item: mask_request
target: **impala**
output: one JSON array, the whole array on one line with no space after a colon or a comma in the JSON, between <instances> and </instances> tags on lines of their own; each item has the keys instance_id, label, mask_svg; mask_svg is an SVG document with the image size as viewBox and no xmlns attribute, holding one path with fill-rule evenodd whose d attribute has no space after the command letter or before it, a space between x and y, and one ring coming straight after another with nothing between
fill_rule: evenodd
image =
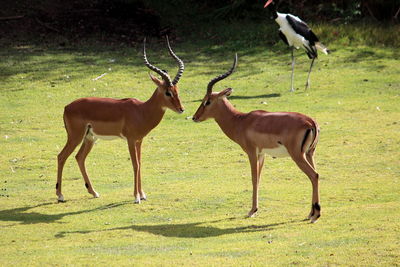
<instances>
[{"instance_id":1,"label":"impala","mask_svg":"<svg viewBox=\"0 0 400 267\"><path fill-rule=\"evenodd\" d=\"M319 128L316 121L305 115L299 113L289 112L269 112L261 110L252 111L248 113L243 113L235 109L233 105L226 99L232 92L232 88L227 88L220 92L211 92L214 84L232 74L236 68L237 64L237 55L235 55L233 66L225 73L211 80L208 85L206 94L193 117L193 121L200 122L213 117L224 133L232 140L241 146L241 147L247 154L250 162L251 168L253 190L252 201L252 207L247 216L252 217L256 214L258 207L258 191L261 171L264 163L264 157L266 153L274 158L290 156L297 165L309 178L312 184L312 202L311 211L308 217L311 222L316 222L320 216L321 210L319 202L319 193L318 184L319 176L315 169L313 156L317 144L319 133Z\"/></svg>"},{"instance_id":2,"label":"impala","mask_svg":"<svg viewBox=\"0 0 400 267\"><path fill-rule=\"evenodd\" d=\"M77 162L85 182L85 186L90 194L96 198L100 195L95 191L86 171L85 164L85 160L88 154L91 150L95 141L99 138L106 139L121 138L127 141L134 172L134 191L135 203L140 203L141 200L145 200L146 196L141 187L141 146L143 138L154 128L158 125L165 113L167 108L179 113L184 111L178 94L179 90L177 84L184 70L184 64L175 54L171 48L167 36L166 41L170 55L178 62L179 69L173 81L167 72L152 65L148 62L146 54L146 39L144 39L143 50L144 63L151 70L160 75L163 79L159 79L150 73L150 77L157 87L151 97L145 102L133 98L117 99L90 97L77 99L65 107L63 118L67 135L67 141L64 147L58 156L58 168L56 189L56 193L59 202L63 202L64 198L62 192L62 173L64 165L67 159L77 146L82 143L81 147L76 155Z\"/></svg>"}]
</instances>

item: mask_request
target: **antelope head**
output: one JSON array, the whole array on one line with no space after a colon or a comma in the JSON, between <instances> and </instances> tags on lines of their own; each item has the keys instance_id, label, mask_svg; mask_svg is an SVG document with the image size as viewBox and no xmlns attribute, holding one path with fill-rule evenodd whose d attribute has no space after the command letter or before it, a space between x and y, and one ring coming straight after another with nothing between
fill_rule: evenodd
<instances>
[{"instance_id":1,"label":"antelope head","mask_svg":"<svg viewBox=\"0 0 400 267\"><path fill-rule=\"evenodd\" d=\"M168 108L178 113L181 113L185 110L180 101L179 94L178 82L183 74L184 68L184 64L182 60L174 53L170 45L169 40L167 35L166 40L168 49L171 56L175 59L179 66L179 69L174 79L172 80L167 72L156 67L149 63L146 53L146 38L144 39L143 52L144 61L146 66L151 70L155 72L160 75L162 79L159 79L155 76L150 73L149 75L151 80L156 84L158 93L162 95L162 105L164 108Z\"/></svg>"},{"instance_id":2,"label":"antelope head","mask_svg":"<svg viewBox=\"0 0 400 267\"><path fill-rule=\"evenodd\" d=\"M212 89L215 84L231 75L235 70L237 66L237 54L235 54L234 61L232 66L227 72L212 79L208 84L206 94L201 103L195 114L194 114L192 118L194 122L200 122L210 118L214 118L217 111L218 107L225 98L231 94L233 90L232 88L227 88L220 92L212 92Z\"/></svg>"}]
</instances>

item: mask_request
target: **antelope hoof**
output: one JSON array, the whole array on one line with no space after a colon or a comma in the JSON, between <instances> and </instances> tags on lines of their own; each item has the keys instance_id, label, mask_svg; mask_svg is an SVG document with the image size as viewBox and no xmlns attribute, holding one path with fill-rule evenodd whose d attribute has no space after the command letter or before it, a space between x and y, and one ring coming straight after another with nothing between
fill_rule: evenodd
<instances>
[{"instance_id":1,"label":"antelope hoof","mask_svg":"<svg viewBox=\"0 0 400 267\"><path fill-rule=\"evenodd\" d=\"M92 193L92 194L94 198L99 198L100 196L100 194L95 191Z\"/></svg>"},{"instance_id":2,"label":"antelope hoof","mask_svg":"<svg viewBox=\"0 0 400 267\"><path fill-rule=\"evenodd\" d=\"M141 202L140 196L139 198L138 195L135 199L134 203L136 204L140 204Z\"/></svg>"},{"instance_id":3,"label":"antelope hoof","mask_svg":"<svg viewBox=\"0 0 400 267\"><path fill-rule=\"evenodd\" d=\"M312 216L313 218L314 213L313 209L312 209L307 218L309 220L311 220Z\"/></svg>"},{"instance_id":4,"label":"antelope hoof","mask_svg":"<svg viewBox=\"0 0 400 267\"><path fill-rule=\"evenodd\" d=\"M319 203L314 203L312 206L311 211L308 217L308 219L309 219L311 223L316 223L319 218L321 214L321 207Z\"/></svg>"},{"instance_id":5,"label":"antelope hoof","mask_svg":"<svg viewBox=\"0 0 400 267\"><path fill-rule=\"evenodd\" d=\"M316 223L318 219L320 216L320 215L316 216L310 218L310 223Z\"/></svg>"},{"instance_id":6,"label":"antelope hoof","mask_svg":"<svg viewBox=\"0 0 400 267\"><path fill-rule=\"evenodd\" d=\"M257 208L255 209L250 210L250 211L247 216L247 218L251 218L256 216L257 214L258 209Z\"/></svg>"},{"instance_id":7,"label":"antelope hoof","mask_svg":"<svg viewBox=\"0 0 400 267\"><path fill-rule=\"evenodd\" d=\"M147 197L145 193L143 191L140 195L140 200L147 200Z\"/></svg>"},{"instance_id":8,"label":"antelope hoof","mask_svg":"<svg viewBox=\"0 0 400 267\"><path fill-rule=\"evenodd\" d=\"M59 204L61 201L61 203L65 202L63 195L60 195L59 194L58 199Z\"/></svg>"}]
</instances>

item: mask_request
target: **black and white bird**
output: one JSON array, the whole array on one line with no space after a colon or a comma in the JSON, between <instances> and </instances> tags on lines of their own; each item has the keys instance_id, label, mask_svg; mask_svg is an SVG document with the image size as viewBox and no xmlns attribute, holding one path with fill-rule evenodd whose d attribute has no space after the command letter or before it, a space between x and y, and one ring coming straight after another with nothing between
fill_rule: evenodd
<instances>
[{"instance_id":1,"label":"black and white bird","mask_svg":"<svg viewBox=\"0 0 400 267\"><path fill-rule=\"evenodd\" d=\"M299 18L291 14L286 14L277 12L276 9L275 4L273 0L268 0L264 6L264 8L268 8L272 15L274 20L278 23L280 27L279 31L279 35L282 40L291 48L292 62L291 91L294 91L293 81L294 79L294 67L295 63L294 54L294 49L304 48L308 57L312 60L310 67L305 88L306 90L310 85L310 75L313 65L314 61L318 56L317 50L319 50L325 54L329 54L329 49L319 42L318 38L308 26L308 25Z\"/></svg>"}]
</instances>

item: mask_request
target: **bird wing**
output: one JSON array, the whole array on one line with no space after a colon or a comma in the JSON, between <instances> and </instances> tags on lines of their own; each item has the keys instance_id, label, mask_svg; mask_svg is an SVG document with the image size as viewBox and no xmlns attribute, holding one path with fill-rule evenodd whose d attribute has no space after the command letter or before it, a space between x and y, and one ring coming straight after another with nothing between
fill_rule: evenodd
<instances>
[{"instance_id":1,"label":"bird wing","mask_svg":"<svg viewBox=\"0 0 400 267\"><path fill-rule=\"evenodd\" d=\"M279 30L279 35L283 42L287 44L288 45L289 45L288 41L286 37L282 32L283 31Z\"/></svg>"},{"instance_id":2,"label":"bird wing","mask_svg":"<svg viewBox=\"0 0 400 267\"><path fill-rule=\"evenodd\" d=\"M315 35L305 22L304 22L297 17L291 16L293 15L288 14L286 17L286 19L295 32L303 37L310 42L310 44L314 45L314 43L319 41L318 37Z\"/></svg>"}]
</instances>

